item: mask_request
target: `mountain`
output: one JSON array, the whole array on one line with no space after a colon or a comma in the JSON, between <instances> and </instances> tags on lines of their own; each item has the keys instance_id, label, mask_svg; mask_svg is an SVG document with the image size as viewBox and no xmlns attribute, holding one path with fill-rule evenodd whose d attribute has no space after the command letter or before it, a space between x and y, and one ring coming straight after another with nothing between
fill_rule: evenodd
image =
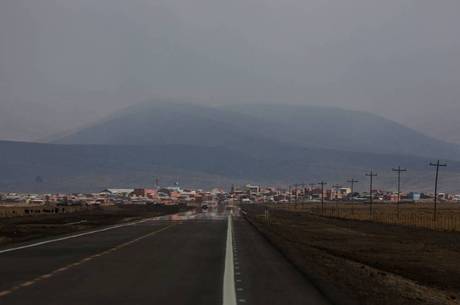
<instances>
[{"instance_id":1,"label":"mountain","mask_svg":"<svg viewBox=\"0 0 460 305\"><path fill-rule=\"evenodd\" d=\"M265 127L265 131L280 139L289 139L289 142L308 147L316 147L339 150L363 152L384 153L408 155L418 155L428 157L437 157L451 159L460 159L460 145L445 142L425 135L398 123L370 113L327 107L293 105L271 104L258 105L252 104L229 104L224 108L234 112L249 113L254 117L271 123Z\"/></svg>"},{"instance_id":2,"label":"mountain","mask_svg":"<svg viewBox=\"0 0 460 305\"><path fill-rule=\"evenodd\" d=\"M404 190L414 190L431 191L434 176L433 169L428 166L429 159L419 157L381 154L345 152L325 149L288 147L256 156L252 154L221 147L208 147L188 145L139 146L127 145L73 145L28 143L0 141L0 190L22 192L86 192L99 191L108 187L147 187L153 184L154 177L159 178L162 185L171 185L178 180L184 186L208 188L219 186L228 187L232 184L257 183L268 185L285 185L303 182L317 182L323 179L331 183L343 183L351 177L359 178L361 190L366 190L368 183L363 173L371 168L379 173L374 185L378 188L395 189L395 177L390 168L401 164L411 170L403 176ZM449 161L449 166L441 172L440 190L460 192L459 178L460 162Z\"/></svg>"},{"instance_id":3,"label":"mountain","mask_svg":"<svg viewBox=\"0 0 460 305\"><path fill-rule=\"evenodd\" d=\"M0 142L0 191L65 192L96 191L109 187L151 186L154 176L166 185L179 181L182 185L206 188L251 182L256 183L278 185L326 180L330 183L342 183L352 177L359 178L361 188L366 189L364 173L371 169L379 172L375 186L394 190L395 178L390 168L400 165L409 168L409 172L402 178L405 188L411 190L432 191L433 169L427 165L436 158L455 160L459 155L457 146L436 140L396 123L371 114L334 108L281 105L248 105L206 106L167 100L161 100L130 107L92 125L47 144L8 142ZM460 161L449 161L449 166L442 172L440 189L446 191L460 191Z\"/></svg>"},{"instance_id":4,"label":"mountain","mask_svg":"<svg viewBox=\"0 0 460 305\"><path fill-rule=\"evenodd\" d=\"M433 158L460 159L460 146L432 138L397 123L369 113L332 108L312 106L275 105L263 104L232 104L228 106L217 106L213 107L167 100L158 100L129 107L102 121L55 141L60 144L98 144L121 145L166 145L175 144L211 147L224 147L257 154L266 153L288 146L302 148L316 148L356 152L361 152L423 156Z\"/></svg>"}]
</instances>

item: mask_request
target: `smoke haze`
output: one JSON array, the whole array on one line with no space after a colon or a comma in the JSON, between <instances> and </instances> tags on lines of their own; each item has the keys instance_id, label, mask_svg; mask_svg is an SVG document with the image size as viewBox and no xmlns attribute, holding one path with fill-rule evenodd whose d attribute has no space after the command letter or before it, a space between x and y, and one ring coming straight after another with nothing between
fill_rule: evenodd
<instances>
[{"instance_id":1,"label":"smoke haze","mask_svg":"<svg viewBox=\"0 0 460 305\"><path fill-rule=\"evenodd\" d=\"M302 0L276 1L272 0L196 1L174 0L79 0L71 1L49 0L2 0L0 7L0 139L35 140L89 124L119 109L151 98L166 97L198 100L208 103L228 103L245 101L323 105L362 110L376 113L445 140L460 142L458 114L460 110L460 38L458 34L460 2L453 0L432 1L428 0L352 0L348 1Z\"/></svg>"}]
</instances>

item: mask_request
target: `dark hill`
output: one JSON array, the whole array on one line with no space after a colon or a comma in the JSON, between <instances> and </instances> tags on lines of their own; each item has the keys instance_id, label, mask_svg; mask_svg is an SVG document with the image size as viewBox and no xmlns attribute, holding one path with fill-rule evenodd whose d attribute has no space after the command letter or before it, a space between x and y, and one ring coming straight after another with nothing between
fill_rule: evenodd
<instances>
[{"instance_id":1,"label":"dark hill","mask_svg":"<svg viewBox=\"0 0 460 305\"><path fill-rule=\"evenodd\" d=\"M394 188L394 176L390 168L400 164L409 168L410 172L404 175L404 188L412 190L431 190L433 171L428 165L429 160L417 157L366 153L356 153L314 148L306 149L287 146L282 150L270 150L270 153L255 155L222 147L218 148L187 145L142 146L120 145L65 145L25 143L0 141L0 191L52 192L69 192L96 191L109 187L120 187L151 186L155 177L159 177L162 184L169 185L178 180L182 185L208 188L215 186L228 186L233 183L289 184L303 182L317 182L322 178L332 183L342 183L353 176L362 181L361 188L366 189L364 172L372 168L380 173L376 181L376 187L384 187L390 189ZM443 170L441 177L441 191L460 191L459 178L460 162L449 162L449 167Z\"/></svg>"},{"instance_id":2,"label":"dark hill","mask_svg":"<svg viewBox=\"0 0 460 305\"><path fill-rule=\"evenodd\" d=\"M161 100L142 104L128 108L107 119L58 140L54 143L70 144L150 145L169 145L173 144L209 147L223 147L248 153L270 153L272 149L276 151L287 145L300 148L324 148L334 150L361 152L413 155L436 158L455 159L460 158L460 146L444 142L431 138L397 123L369 113L332 108L308 106L243 104L228 106L212 107L174 101Z\"/></svg>"}]
</instances>

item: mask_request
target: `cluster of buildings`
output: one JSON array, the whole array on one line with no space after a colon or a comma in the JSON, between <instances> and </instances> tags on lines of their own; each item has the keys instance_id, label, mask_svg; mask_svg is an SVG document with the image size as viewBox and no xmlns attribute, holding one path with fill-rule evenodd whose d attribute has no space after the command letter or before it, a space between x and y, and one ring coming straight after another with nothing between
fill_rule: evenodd
<instances>
[{"instance_id":1,"label":"cluster of buildings","mask_svg":"<svg viewBox=\"0 0 460 305\"><path fill-rule=\"evenodd\" d=\"M128 188L124 189L116 188L106 189L96 193L53 194L32 194L10 193L0 193L0 217L7 217L46 214L57 214L78 211L85 208L103 206L133 204L150 204L173 205L210 206L215 205L225 199L225 191L218 189L214 189L210 191L197 190L193 189L185 189L175 186L176 187L152 188Z\"/></svg>"},{"instance_id":2,"label":"cluster of buildings","mask_svg":"<svg viewBox=\"0 0 460 305\"><path fill-rule=\"evenodd\" d=\"M322 200L329 201L349 201L364 202L369 201L370 196L370 192L355 192L349 187L334 185L330 187L302 184L304 185L295 185L285 188L262 187L255 185L247 185L240 187L233 186L228 197L232 200L239 202L256 203L285 203L308 202L313 202ZM417 192L409 192L405 193L400 193L400 201L416 202L426 200L432 200L434 195ZM372 195L373 199L388 202L397 202L399 197L397 192L390 192L377 189L372 191ZM460 202L460 195L442 193L438 193L438 199L442 201Z\"/></svg>"},{"instance_id":3,"label":"cluster of buildings","mask_svg":"<svg viewBox=\"0 0 460 305\"><path fill-rule=\"evenodd\" d=\"M197 189L187 189L176 186L170 187L144 188L109 188L96 193L52 194L36 194L0 193L0 217L4 217L50 213L64 213L77 211L87 207L134 204L188 205L193 206L212 206L221 203L228 204L251 203L291 203L327 201L346 201L365 202L369 201L370 196L368 192L353 192L351 188L337 185L330 186L306 185L296 185L282 188L261 186L248 184L243 186L232 186L228 192L218 188L208 191ZM426 200L432 200L434 196L416 192L401 193L400 201L414 202ZM398 194L394 192L388 192L380 190L373 190L372 195L373 199L388 202L398 202ZM439 193L437 198L441 201L460 202L460 195Z\"/></svg>"},{"instance_id":4,"label":"cluster of buildings","mask_svg":"<svg viewBox=\"0 0 460 305\"><path fill-rule=\"evenodd\" d=\"M152 204L175 205L181 204L186 205L200 205L204 204L211 205L223 200L225 192L221 189L214 188L210 191L206 191L199 189L187 189L176 186L172 187L153 188L149 189L145 188L125 189L105 189L98 195L108 199L109 202L113 204Z\"/></svg>"}]
</instances>

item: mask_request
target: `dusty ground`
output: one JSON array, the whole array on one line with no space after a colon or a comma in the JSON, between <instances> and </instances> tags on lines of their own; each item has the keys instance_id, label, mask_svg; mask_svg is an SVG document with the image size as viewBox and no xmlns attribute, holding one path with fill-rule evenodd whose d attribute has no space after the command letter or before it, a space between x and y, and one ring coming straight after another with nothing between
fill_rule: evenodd
<instances>
[{"instance_id":1,"label":"dusty ground","mask_svg":"<svg viewBox=\"0 0 460 305\"><path fill-rule=\"evenodd\" d=\"M156 206L129 205L117 207L119 206L102 207L75 213L53 215L37 216L29 216L10 218L0 218L0 245L4 245L10 243L22 242L30 240L49 236L66 234L89 229L101 226L111 225L123 222L132 221L142 218L153 217L162 215L175 213L186 210L186 207L170 206Z\"/></svg>"},{"instance_id":2,"label":"dusty ground","mask_svg":"<svg viewBox=\"0 0 460 305\"><path fill-rule=\"evenodd\" d=\"M264 216L265 208L247 205L242 208L247 211L247 219L252 223L277 247L327 294L338 304L364 304L368 305L381 304L459 304L460 292L460 232L441 232L396 225L390 225L372 222L329 218L312 215L302 211L270 210L269 219Z\"/></svg>"},{"instance_id":3,"label":"dusty ground","mask_svg":"<svg viewBox=\"0 0 460 305\"><path fill-rule=\"evenodd\" d=\"M433 203L431 202L403 203L399 206L399 214L397 205L395 203L381 202L377 202L373 204L372 214L370 214L370 206L366 203L360 203L352 204L349 202L325 202L323 209L319 203L272 205L274 207L294 211L307 211L317 215L358 220L370 220L381 223L406 225L443 231L460 231L460 204L452 202L448 203L444 202L438 204L436 222L434 219Z\"/></svg>"}]
</instances>

